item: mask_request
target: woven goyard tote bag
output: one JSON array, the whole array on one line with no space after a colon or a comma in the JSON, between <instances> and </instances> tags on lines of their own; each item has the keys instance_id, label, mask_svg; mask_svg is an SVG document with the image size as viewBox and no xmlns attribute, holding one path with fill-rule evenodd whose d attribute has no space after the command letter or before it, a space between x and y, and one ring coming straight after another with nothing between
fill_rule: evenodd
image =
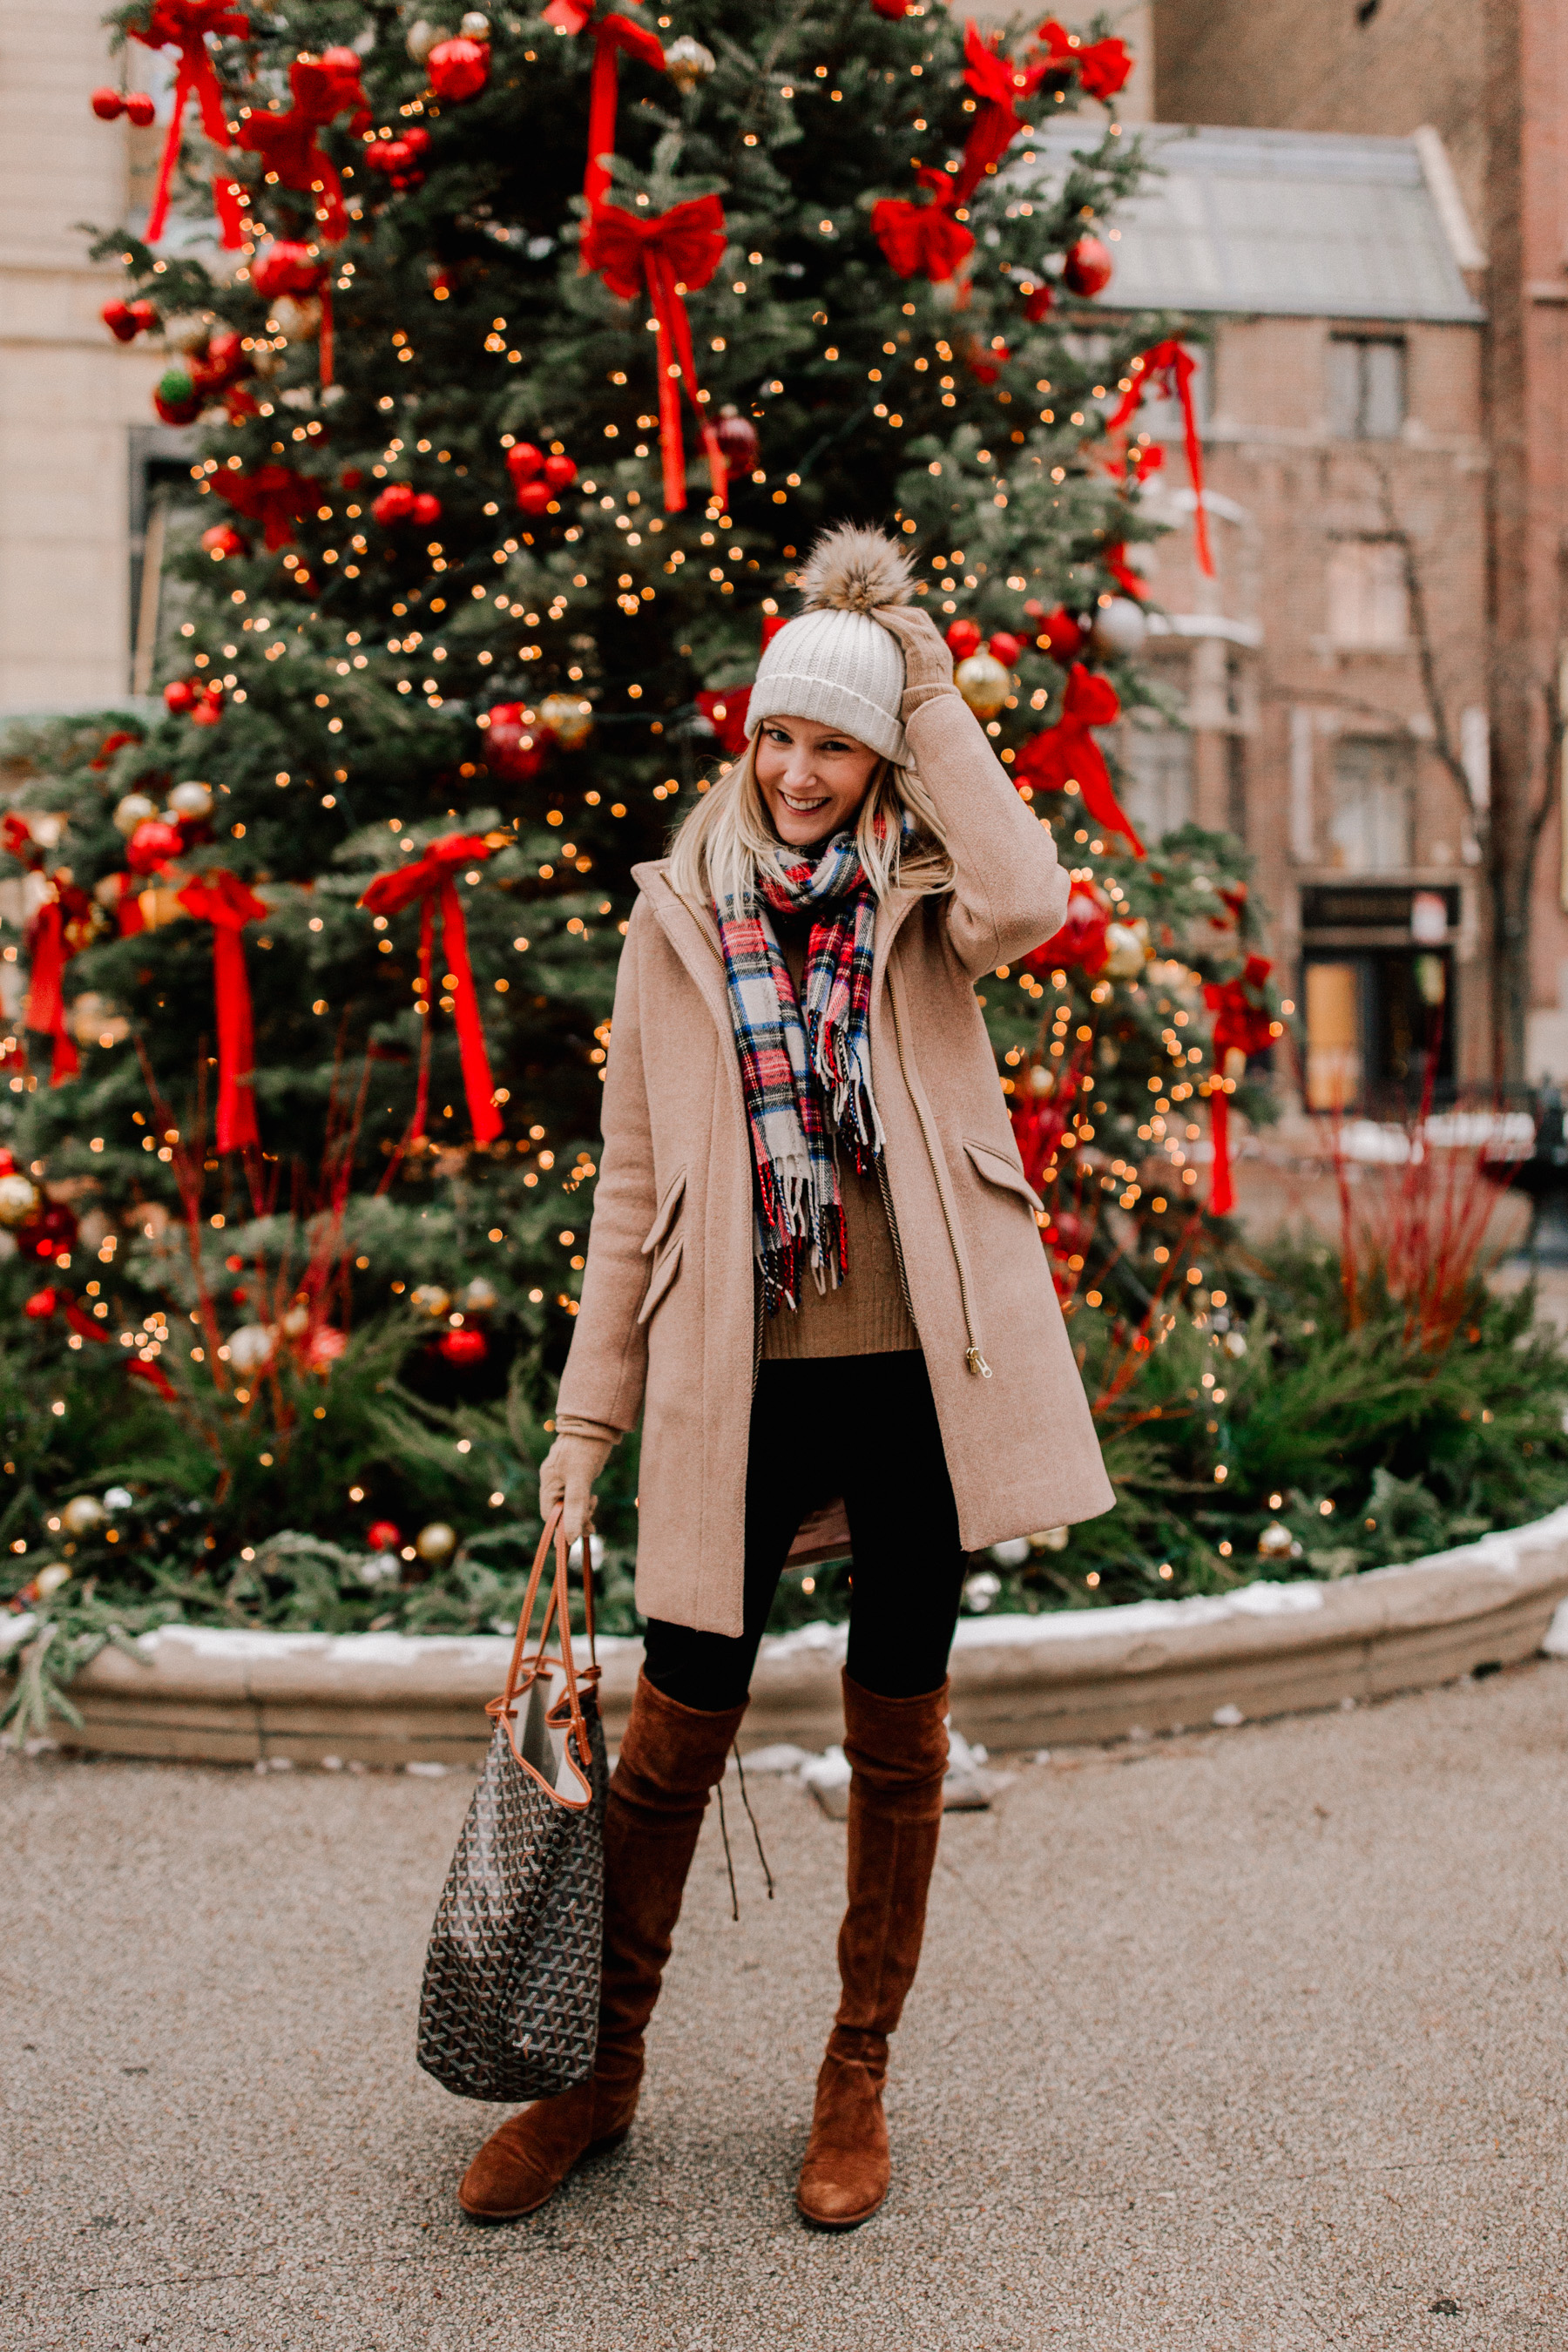
<instances>
[{"instance_id":1,"label":"woven goyard tote bag","mask_svg":"<svg viewBox=\"0 0 1568 2352\"><path fill-rule=\"evenodd\" d=\"M422 1990L416 2053L419 2064L451 2092L478 2100L521 2102L552 2095L591 2077L595 2058L603 1920L603 1833L607 1773L594 1653L591 1567L584 1574L591 1664L579 1674L574 1660L568 1600L567 1548L558 1509L545 1526L524 1599L504 1692L488 1706L496 1728L457 1847L431 1931ZM553 1578L535 1648L526 1647L544 1564L553 1548ZM552 1625L556 1654L546 1654Z\"/></svg>"}]
</instances>

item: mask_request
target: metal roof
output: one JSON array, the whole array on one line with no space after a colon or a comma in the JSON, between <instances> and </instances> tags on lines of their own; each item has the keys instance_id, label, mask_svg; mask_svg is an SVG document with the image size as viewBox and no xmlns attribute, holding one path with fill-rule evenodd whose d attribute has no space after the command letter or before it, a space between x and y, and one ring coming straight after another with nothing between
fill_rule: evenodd
<instances>
[{"instance_id":1,"label":"metal roof","mask_svg":"<svg viewBox=\"0 0 1568 2352\"><path fill-rule=\"evenodd\" d=\"M1137 131L1152 168L1139 194L1116 209L1115 277L1104 299L1107 307L1404 320L1479 321L1484 314L1465 284L1416 140L1284 131L1151 125ZM1100 133L1081 119L1041 125L1030 142L1040 162L1013 166L1009 177L1061 177L1074 151L1093 150Z\"/></svg>"}]
</instances>

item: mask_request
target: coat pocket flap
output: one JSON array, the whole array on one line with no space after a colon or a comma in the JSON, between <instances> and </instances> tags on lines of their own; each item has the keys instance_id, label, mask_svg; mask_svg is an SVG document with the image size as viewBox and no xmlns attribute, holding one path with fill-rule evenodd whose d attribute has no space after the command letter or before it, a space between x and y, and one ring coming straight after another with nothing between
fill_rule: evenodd
<instances>
[{"instance_id":1,"label":"coat pocket flap","mask_svg":"<svg viewBox=\"0 0 1568 2352\"><path fill-rule=\"evenodd\" d=\"M1005 1150L987 1143L965 1138L964 1149L978 1173L988 1181L1017 1194L1037 1211L1044 1211L1045 1203L1028 1182L1021 1167Z\"/></svg>"},{"instance_id":2,"label":"coat pocket flap","mask_svg":"<svg viewBox=\"0 0 1568 2352\"><path fill-rule=\"evenodd\" d=\"M674 1281L679 1266L683 1252L683 1237L677 1237L673 1244L655 1264L647 1294L637 1317L637 1325L646 1324L657 1309Z\"/></svg>"},{"instance_id":3,"label":"coat pocket flap","mask_svg":"<svg viewBox=\"0 0 1568 2352\"><path fill-rule=\"evenodd\" d=\"M687 1171L683 1168L671 1181L659 1203L656 1217L641 1246L641 1254L647 1255L653 1253L663 1240L679 1208L684 1195Z\"/></svg>"}]
</instances>

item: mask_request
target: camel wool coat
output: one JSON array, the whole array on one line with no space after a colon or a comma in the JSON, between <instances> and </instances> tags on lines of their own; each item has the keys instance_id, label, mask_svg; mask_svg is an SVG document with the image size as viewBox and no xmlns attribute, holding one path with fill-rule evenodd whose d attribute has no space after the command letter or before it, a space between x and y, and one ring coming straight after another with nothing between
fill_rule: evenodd
<instances>
[{"instance_id":1,"label":"camel wool coat","mask_svg":"<svg viewBox=\"0 0 1568 2352\"><path fill-rule=\"evenodd\" d=\"M1069 892L1048 827L1030 815L958 693L925 700L907 720L912 762L940 811L956 877L951 894L893 893L878 909L870 1012L873 1088L885 1135L887 1195L912 1316L925 1355L965 1549L1101 1514L1114 1503L1057 1297L975 992L976 981L1055 934ZM661 861L634 870L639 891L619 968L605 1087L602 1157L579 1314L559 1391L558 1418L627 1432L642 1418L637 1601L643 1614L733 1638L742 1632L743 1510L751 1406L762 1339L752 1249L752 1154L716 922L676 896ZM801 1428L803 1448L855 1444L855 1430Z\"/></svg>"}]
</instances>

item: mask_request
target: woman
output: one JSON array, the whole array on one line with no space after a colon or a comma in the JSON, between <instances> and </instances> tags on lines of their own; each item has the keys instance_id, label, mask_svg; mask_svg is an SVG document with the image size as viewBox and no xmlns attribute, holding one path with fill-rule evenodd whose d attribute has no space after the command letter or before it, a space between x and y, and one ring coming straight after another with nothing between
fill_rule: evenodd
<instances>
[{"instance_id":1,"label":"woman","mask_svg":"<svg viewBox=\"0 0 1568 2352\"><path fill-rule=\"evenodd\" d=\"M618 980L604 1108L604 1147L583 1295L540 1493L574 1538L590 1523L593 1484L616 1439L642 1420L637 1602L647 1621L645 1664L610 1789L606 1820L605 1966L595 2076L509 2119L473 2159L458 2196L474 2219L509 2220L537 2209L582 2155L624 2138L637 2107L643 2049L704 1811L741 1726L757 1649L783 1567L804 1521L842 1503L855 1565L844 1696L850 1789L840 2003L822 2067L796 2203L812 2222L848 2228L879 2210L890 2173L882 2095L888 2045L917 1968L946 1766L947 1663L968 1551L1033 1528L1093 1517L1112 1503L1007 1118L973 983L1056 931L1068 898L1048 827L1030 816L953 685L952 657L930 619L910 609L907 558L879 533L844 527L824 537L802 577L805 607L765 648L748 705L749 749L683 824L669 859L642 866Z\"/></svg>"}]
</instances>

